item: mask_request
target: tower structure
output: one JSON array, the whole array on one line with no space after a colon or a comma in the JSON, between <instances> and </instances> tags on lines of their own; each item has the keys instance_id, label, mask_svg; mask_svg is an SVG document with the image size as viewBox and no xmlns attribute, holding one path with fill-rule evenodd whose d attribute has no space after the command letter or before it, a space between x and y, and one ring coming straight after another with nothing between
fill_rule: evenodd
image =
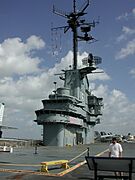
<instances>
[{"instance_id":1,"label":"tower structure","mask_svg":"<svg viewBox=\"0 0 135 180\"><path fill-rule=\"evenodd\" d=\"M101 121L100 120L99 116L102 115L101 108L103 104L102 103L103 98L99 98L92 94L89 90L89 83L87 75L91 73L98 68L95 66L101 62L101 58L90 53L87 58L82 59L84 67L78 68L77 64L78 60L77 61L78 45L79 41L96 41L90 34L91 28L94 28L97 22L94 21L91 23L86 22L82 17L86 14L85 11L89 5L89 0L86 0L85 3L79 11L76 10L76 0L73 0L73 12L68 14L64 14L54 8L53 9L54 13L67 19L67 25L62 27L53 28L54 29L63 28L65 33L69 30L71 30L73 35L73 64L72 68L68 70L64 70L63 77L59 79L64 80L64 86L57 88L54 92L49 95L48 99L42 100L43 108L35 111L37 119L35 121L39 125L43 125L43 144L46 145L60 146L62 147L67 145L88 144L94 142L94 126Z\"/></svg>"}]
</instances>

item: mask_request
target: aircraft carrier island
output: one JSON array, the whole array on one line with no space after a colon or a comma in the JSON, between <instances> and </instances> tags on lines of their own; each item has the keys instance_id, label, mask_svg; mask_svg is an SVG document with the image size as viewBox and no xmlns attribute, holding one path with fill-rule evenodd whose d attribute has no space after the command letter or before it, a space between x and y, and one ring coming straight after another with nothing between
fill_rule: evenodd
<instances>
[{"instance_id":1,"label":"aircraft carrier island","mask_svg":"<svg viewBox=\"0 0 135 180\"><path fill-rule=\"evenodd\" d=\"M87 75L91 73L97 69L97 64L101 63L101 58L90 53L87 55L89 56L81 60L83 65L80 69L78 66L78 60L77 56L78 52L78 44L80 41L89 42L87 41L94 42L95 39L90 35L91 28L94 28L97 22L93 21L92 23L86 22L82 17L86 14L85 11L89 5L89 0L85 1L84 5L80 10L76 10L76 1L74 0L73 3L73 12L67 14L63 14L54 8L53 11L56 14L65 17L67 20L67 25L62 27L52 28L53 31L59 28L63 28L65 34L69 29L73 34L73 65L67 70L62 70L62 73L60 75L60 79L64 81L64 86L57 88L49 95L48 99L42 100L43 108L35 111L36 115L36 121L38 125L43 125L43 144L49 146L56 146L63 147L67 145L71 145L72 146L80 144L89 144L94 142L94 126L98 123L100 123L100 117L102 114L101 110L103 105L103 97L96 97L89 89L89 81Z\"/></svg>"}]
</instances>

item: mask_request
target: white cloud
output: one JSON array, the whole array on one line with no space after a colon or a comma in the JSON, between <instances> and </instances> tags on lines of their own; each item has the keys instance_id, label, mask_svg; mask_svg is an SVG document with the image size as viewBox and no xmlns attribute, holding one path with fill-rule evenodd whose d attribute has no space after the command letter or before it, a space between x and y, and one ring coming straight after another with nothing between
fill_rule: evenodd
<instances>
[{"instance_id":1,"label":"white cloud","mask_svg":"<svg viewBox=\"0 0 135 180\"><path fill-rule=\"evenodd\" d=\"M135 8L133 10L132 8L132 13L135 17Z\"/></svg>"},{"instance_id":2,"label":"white cloud","mask_svg":"<svg viewBox=\"0 0 135 180\"><path fill-rule=\"evenodd\" d=\"M117 59L122 59L127 57L127 56L135 54L135 39L134 39L130 41L129 41L126 46L127 47L123 48L119 51L115 57Z\"/></svg>"},{"instance_id":3,"label":"white cloud","mask_svg":"<svg viewBox=\"0 0 135 180\"><path fill-rule=\"evenodd\" d=\"M93 72L93 73L88 75L88 79L89 77L90 81L101 80L101 81L106 80L104 81L109 80L111 79L109 75L105 72L104 73L103 69L98 69L94 71Z\"/></svg>"},{"instance_id":4,"label":"white cloud","mask_svg":"<svg viewBox=\"0 0 135 180\"><path fill-rule=\"evenodd\" d=\"M39 74L34 75L22 74L16 78L14 78L13 73L9 74L12 76L8 77L6 73L6 77L1 78L0 83L0 90L1 102L4 102L6 106L6 114L4 117L6 124L11 125L13 125L19 127L19 130L14 131L10 132L4 132L9 135L14 136L18 135L18 137L24 137L24 136L29 134L33 134L33 130L36 133L32 136L40 136L40 128L32 121L36 118L34 110L38 109L43 108L43 106L41 100L45 98L48 98L48 95L54 90L54 86L53 82L55 81L59 83L57 83L57 87L61 86L63 85L63 81L58 81L58 76L54 76L54 74L61 73L61 69L70 69L69 65L72 65L73 55L72 51L69 51L65 57L61 59L61 63L56 63L53 68L51 68L45 71L44 72L39 70ZM13 52L15 60L20 54L22 55L26 53L27 55L25 48L27 43L29 50L27 49L30 57L32 52L33 48L35 48L40 49L38 44L36 48L36 43L33 43L37 41L35 37L33 42L33 37L32 37L28 39L26 44L17 39L13 39L8 42L5 46L7 49L9 54L8 58ZM83 65L81 60L88 54L85 52L81 54L78 54L78 60L79 58L78 66L79 66ZM19 45L17 50L13 48L12 50L12 44L16 43L15 42ZM21 61L18 61L18 65L22 66L21 65ZM106 77L103 77L99 79L106 79ZM3 48L5 54L5 52L6 48ZM97 74L95 74L96 78L97 80ZM9 40L5 40L6 43ZM14 63L14 60L13 62L10 63ZM0 75L1 77L1 71ZM20 74L19 71L18 74ZM92 79L91 76L90 79ZM8 43L8 48L7 46ZM23 129L23 134L22 132Z\"/></svg>"},{"instance_id":5,"label":"white cloud","mask_svg":"<svg viewBox=\"0 0 135 180\"><path fill-rule=\"evenodd\" d=\"M135 29L132 29L128 27L124 26L122 30L125 34L127 34L131 35L135 33Z\"/></svg>"},{"instance_id":6,"label":"white cloud","mask_svg":"<svg viewBox=\"0 0 135 180\"><path fill-rule=\"evenodd\" d=\"M71 51L70 50L64 58L63 57L60 63L55 64L54 68L50 69L49 72L51 72L52 76L53 74L57 74L58 73L58 69L60 73L60 70L65 68L66 69L70 69L69 65L71 65L72 68L73 62L73 52ZM89 74L88 77L91 81L98 80L109 80L110 78L108 74L101 69L98 68L97 70L93 71L93 74ZM78 54L78 68L80 68L84 67L82 63L82 59L86 58L87 56L88 58L88 53L86 52L81 53L83 54L79 53Z\"/></svg>"},{"instance_id":7,"label":"white cloud","mask_svg":"<svg viewBox=\"0 0 135 180\"><path fill-rule=\"evenodd\" d=\"M109 80L110 79L109 75L105 72L104 71L103 69L98 68L94 71L92 72L94 73L88 74L88 79L89 77L90 81L101 80ZM88 57L88 54L89 53L85 52L81 54L79 52L78 57L78 62L79 60L78 65L79 68L85 67L85 65L83 65L82 60L83 59Z\"/></svg>"},{"instance_id":8,"label":"white cloud","mask_svg":"<svg viewBox=\"0 0 135 180\"><path fill-rule=\"evenodd\" d=\"M129 15L127 12L121 15L116 18L118 20L124 19L128 19Z\"/></svg>"},{"instance_id":9,"label":"white cloud","mask_svg":"<svg viewBox=\"0 0 135 180\"><path fill-rule=\"evenodd\" d=\"M13 73L14 72L10 73L10 77L7 77L7 73L5 77L2 76L3 72L0 71L1 80L0 81L0 95L1 99L0 101L5 103L5 108L4 123L10 125L18 127L20 129L13 131L4 131L5 136L18 137L40 138L41 131L41 127L37 126L38 125L32 121L36 118L35 112L34 111L43 107L41 100L48 97L49 94L53 91L54 87L53 81L57 81L57 86L61 86L63 83L63 81L58 81L58 76L54 76L54 74L61 72L61 69L69 68L68 64L72 64L73 54L70 50L65 57L61 59L61 62L54 65L54 67L47 70L43 72L36 66L38 70L36 75L22 74L19 76L20 73L18 71L18 78L16 79L14 78ZM127 120L130 119L127 130L129 129L135 115L134 112L135 105L128 102L127 97L121 92L117 90L110 91L107 86L100 85L97 89L95 83L90 83L90 87L92 87L92 93L100 97L104 97L104 111L103 120L101 126L107 128L114 127L116 130L116 122L119 126L120 122L123 130L125 127L124 123L126 124ZM30 58L32 52L32 61L34 57L33 54L33 50L35 51L43 47L44 44L41 38L38 39L31 37L26 44L24 43L19 39L12 39L13 41L12 43L11 40L4 46L8 48L0 48L0 55L5 55L6 49L8 53L6 57L9 57L9 54L16 59L20 54L26 56L28 52ZM96 73L89 77L90 80L95 79L106 80L110 78L106 73L102 74ZM81 64L81 59L87 56L87 52L78 55L79 60L78 65L79 67ZM13 44L19 44L17 48L10 47L10 42L13 46ZM27 43L28 48L29 46L29 51L28 49L26 53L25 47ZM21 61L17 61L18 65L21 64ZM37 41L39 44L33 43ZM4 43L0 44L3 46Z\"/></svg>"},{"instance_id":10,"label":"white cloud","mask_svg":"<svg viewBox=\"0 0 135 180\"><path fill-rule=\"evenodd\" d=\"M123 26L122 30L122 34L118 37L117 38L118 43L119 42L123 40L126 40L128 36L133 35L135 34L135 29L132 29L128 27L124 26Z\"/></svg>"},{"instance_id":11,"label":"white cloud","mask_svg":"<svg viewBox=\"0 0 135 180\"><path fill-rule=\"evenodd\" d=\"M45 45L45 43L40 37L33 35L29 37L26 41L25 47L26 51L28 51L36 49L40 49L44 47Z\"/></svg>"},{"instance_id":12,"label":"white cloud","mask_svg":"<svg viewBox=\"0 0 135 180\"><path fill-rule=\"evenodd\" d=\"M37 50L43 48L45 45L44 41L40 38L36 36L33 35L26 40L26 43L22 42L23 41L19 38L11 38L7 39L3 42L0 45L0 77L9 76L15 74L21 75L26 74L28 74L40 71L39 67L40 59L37 57L32 57L32 52Z\"/></svg>"},{"instance_id":13,"label":"white cloud","mask_svg":"<svg viewBox=\"0 0 135 180\"><path fill-rule=\"evenodd\" d=\"M121 15L116 18L118 20L122 20L122 19L126 20L130 20L128 19L133 17L134 19L135 15L135 8L134 8L130 11L132 12L125 12L125 13Z\"/></svg>"},{"instance_id":14,"label":"white cloud","mask_svg":"<svg viewBox=\"0 0 135 180\"><path fill-rule=\"evenodd\" d=\"M101 122L101 124L96 126L95 128L96 130L110 132L118 134L128 134L129 132L134 133L134 128L133 126L135 114L134 107L135 109L135 104L128 101L128 99L125 94L120 91L116 89L110 91L110 89L106 86L101 85L95 89L94 93L99 96L104 98L104 103L103 116Z\"/></svg>"},{"instance_id":15,"label":"white cloud","mask_svg":"<svg viewBox=\"0 0 135 180\"><path fill-rule=\"evenodd\" d=\"M62 58L60 63L54 64L56 65L52 68L43 72L39 70L39 74L34 75L22 74L16 78L12 78L15 76L5 77L1 78L0 83L0 93L1 99L0 101L5 103L5 109L6 109L4 117L4 123L11 126L15 126L19 128L18 130L14 131L7 131L9 132L4 131L5 135L5 136L18 137L30 137L34 138L36 137L40 137L41 132L40 127L36 125L37 124L32 121L36 118L35 112L34 111L43 107L41 100L45 98L48 98L48 95L54 90L54 86L53 82L58 80L58 76L54 76L55 73L57 73L61 72L61 69L70 68L66 65L71 63L73 55L71 51L63 58ZM30 57L32 52L30 50L37 46L33 43L29 41L28 45L29 49L29 55ZM57 86L62 85L63 82L59 82L58 81ZM16 57L16 54L13 55ZM20 61L17 63L21 63ZM23 55L22 51L21 52ZM24 53L26 52L25 50ZM34 130L34 135L33 133Z\"/></svg>"},{"instance_id":16,"label":"white cloud","mask_svg":"<svg viewBox=\"0 0 135 180\"><path fill-rule=\"evenodd\" d=\"M134 68L130 70L130 73L134 79L135 77L135 68Z\"/></svg>"},{"instance_id":17,"label":"white cloud","mask_svg":"<svg viewBox=\"0 0 135 180\"><path fill-rule=\"evenodd\" d=\"M118 37L117 38L117 42L121 42L123 40L127 40L127 43L124 44L126 44L124 48L123 46L116 55L115 58L118 59L123 59L130 55L134 55L135 53L135 39L133 35L135 34L135 28L131 28L126 26L123 26L121 35ZM135 9L134 7L130 13L125 13L125 15L123 16L121 16L117 19L121 20L119 19L124 18L135 17ZM129 38L132 38L132 40L129 40Z\"/></svg>"}]
</instances>

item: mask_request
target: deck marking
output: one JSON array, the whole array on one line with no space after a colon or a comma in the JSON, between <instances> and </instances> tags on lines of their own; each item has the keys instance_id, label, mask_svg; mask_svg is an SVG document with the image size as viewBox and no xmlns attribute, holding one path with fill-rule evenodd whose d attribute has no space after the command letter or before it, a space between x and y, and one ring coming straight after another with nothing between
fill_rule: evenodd
<instances>
[{"instance_id":1,"label":"deck marking","mask_svg":"<svg viewBox=\"0 0 135 180\"><path fill-rule=\"evenodd\" d=\"M59 173L58 174L59 176L63 176L68 173L72 171L85 164L86 163L86 159L85 161L81 162L78 164L77 164L74 166L66 170Z\"/></svg>"},{"instance_id":2,"label":"deck marking","mask_svg":"<svg viewBox=\"0 0 135 180\"><path fill-rule=\"evenodd\" d=\"M72 171L85 164L86 163L86 159L85 161L81 162L78 164L77 164L74 166L66 170L59 173L57 173L61 176L63 176L68 173ZM105 150L95 155L96 156L100 156L108 151L108 149Z\"/></svg>"},{"instance_id":3,"label":"deck marking","mask_svg":"<svg viewBox=\"0 0 135 180\"><path fill-rule=\"evenodd\" d=\"M68 173L78 168L86 163L86 159L85 161L79 163L75 165L68 169L56 174L54 172L54 174L42 172L37 172L28 170L24 170L8 169L1 169L0 167L0 172L5 172L18 173L22 172L23 173L34 174L38 175L51 176L57 176L55 177L59 176L57 177L63 176ZM22 166L31 166L27 164L6 164L0 163L0 165L6 165L10 166L8 165L15 166L15 165ZM103 151L102 152L95 155L96 156L100 156L108 151L108 149L107 149ZM40 166L38 165L30 165L33 166Z\"/></svg>"},{"instance_id":4,"label":"deck marking","mask_svg":"<svg viewBox=\"0 0 135 180\"><path fill-rule=\"evenodd\" d=\"M96 156L100 156L105 153L108 152L109 149L107 149L105 150L100 153L96 154Z\"/></svg>"}]
</instances>

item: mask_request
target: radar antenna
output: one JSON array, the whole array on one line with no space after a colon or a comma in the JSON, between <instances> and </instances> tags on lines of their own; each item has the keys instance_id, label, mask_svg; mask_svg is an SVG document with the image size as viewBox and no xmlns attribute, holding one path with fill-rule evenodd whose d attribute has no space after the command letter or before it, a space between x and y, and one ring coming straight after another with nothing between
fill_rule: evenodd
<instances>
[{"instance_id":1,"label":"radar antenna","mask_svg":"<svg viewBox=\"0 0 135 180\"><path fill-rule=\"evenodd\" d=\"M88 41L93 41L95 40L92 36L88 34L91 30L91 29L95 27L95 24L99 23L94 21L91 23L89 23L84 20L86 19L80 19L86 14L88 14L85 11L88 7L90 3L89 0L85 0L85 2L79 11L76 10L76 0L73 0L73 12L69 13L66 13L62 11L58 10L53 6L53 13L55 13L55 14L63 17L68 19L67 21L68 25L66 26L59 27L55 28L52 28L52 30L61 29L61 28L64 29L64 33L65 33L70 29L72 30L73 34L73 69L77 69L77 60L78 42L79 40Z\"/></svg>"}]
</instances>

